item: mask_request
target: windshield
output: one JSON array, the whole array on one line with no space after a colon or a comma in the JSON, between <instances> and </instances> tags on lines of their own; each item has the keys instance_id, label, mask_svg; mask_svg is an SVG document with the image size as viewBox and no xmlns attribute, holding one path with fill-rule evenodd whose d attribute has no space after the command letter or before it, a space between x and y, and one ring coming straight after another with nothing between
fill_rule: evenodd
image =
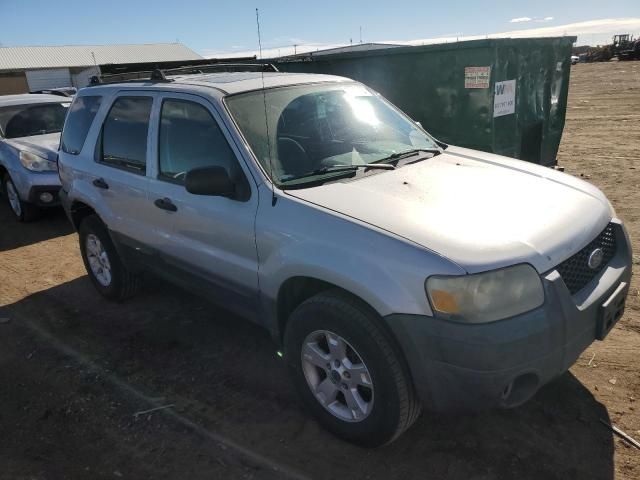
<instances>
[{"instance_id":1,"label":"windshield","mask_svg":"<svg viewBox=\"0 0 640 480\"><path fill-rule=\"evenodd\" d=\"M326 168L338 165L363 165L383 161L391 155L417 149L438 149L436 142L407 117L392 106L379 95L359 84L323 84L271 89L251 92L227 97L226 103L229 110L259 161L277 184L284 186L289 182L300 183L300 177L317 183L319 176L336 176L335 172ZM271 153L271 166L269 160L269 149ZM265 102L267 119L265 123Z\"/></svg>"},{"instance_id":2,"label":"windshield","mask_svg":"<svg viewBox=\"0 0 640 480\"><path fill-rule=\"evenodd\" d=\"M0 134L6 138L15 138L61 132L65 118L69 103L47 103L45 104L31 104L0 107Z\"/></svg>"}]
</instances>

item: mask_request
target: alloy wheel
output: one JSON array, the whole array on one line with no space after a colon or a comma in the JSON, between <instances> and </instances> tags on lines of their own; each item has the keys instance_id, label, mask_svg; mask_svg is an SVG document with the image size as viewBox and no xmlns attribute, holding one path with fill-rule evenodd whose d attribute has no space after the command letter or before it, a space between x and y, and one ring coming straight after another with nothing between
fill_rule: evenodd
<instances>
[{"instance_id":1,"label":"alloy wheel","mask_svg":"<svg viewBox=\"0 0 640 480\"><path fill-rule=\"evenodd\" d=\"M301 352L301 359L303 372L309 387L320 404L333 415L341 420L348 422L359 422L368 417L372 410L374 401L374 388L369 370L355 348L339 335L333 332L325 330L319 330L313 332L306 337Z\"/></svg>"},{"instance_id":2,"label":"alloy wheel","mask_svg":"<svg viewBox=\"0 0 640 480\"><path fill-rule=\"evenodd\" d=\"M85 245L87 258L91 271L96 279L102 286L107 287L111 284L112 277L111 266L107 253L100 239L95 234L88 234L86 240Z\"/></svg>"}]
</instances>

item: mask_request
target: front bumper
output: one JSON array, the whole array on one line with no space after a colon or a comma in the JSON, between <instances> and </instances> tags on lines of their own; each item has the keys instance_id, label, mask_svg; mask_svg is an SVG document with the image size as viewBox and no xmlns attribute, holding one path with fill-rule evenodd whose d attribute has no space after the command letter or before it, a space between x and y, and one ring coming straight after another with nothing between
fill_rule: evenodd
<instances>
[{"instance_id":1,"label":"front bumper","mask_svg":"<svg viewBox=\"0 0 640 480\"><path fill-rule=\"evenodd\" d=\"M57 172L40 172L42 173L30 172L25 169L18 171L10 171L10 175L19 195L22 200L42 207L59 205L58 193L60 189L60 181ZM40 195L45 192L51 194L52 200L48 202L42 201Z\"/></svg>"},{"instance_id":2,"label":"front bumper","mask_svg":"<svg viewBox=\"0 0 640 480\"><path fill-rule=\"evenodd\" d=\"M496 322L476 325L460 324L425 316L396 314L384 318L404 350L416 389L424 405L435 411L477 410L495 407L513 407L525 402L535 394L540 387L567 370L579 356L601 333L604 327L606 333L613 325L600 327L602 305L617 292L617 299L626 297L631 276L631 253L629 239L622 225L617 222L616 233L619 247L616 254L605 269L584 288L572 296L556 270L544 274L545 304L534 311Z\"/></svg>"}]
</instances>

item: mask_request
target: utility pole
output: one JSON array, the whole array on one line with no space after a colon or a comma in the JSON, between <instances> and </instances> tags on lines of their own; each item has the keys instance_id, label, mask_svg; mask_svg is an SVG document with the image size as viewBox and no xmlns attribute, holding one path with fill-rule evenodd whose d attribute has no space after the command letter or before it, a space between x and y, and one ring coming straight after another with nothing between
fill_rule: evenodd
<instances>
[{"instance_id":1,"label":"utility pole","mask_svg":"<svg viewBox=\"0 0 640 480\"><path fill-rule=\"evenodd\" d=\"M362 44L362 28L360 25L359 29L360 35L359 34L360 38L360 44Z\"/></svg>"}]
</instances>

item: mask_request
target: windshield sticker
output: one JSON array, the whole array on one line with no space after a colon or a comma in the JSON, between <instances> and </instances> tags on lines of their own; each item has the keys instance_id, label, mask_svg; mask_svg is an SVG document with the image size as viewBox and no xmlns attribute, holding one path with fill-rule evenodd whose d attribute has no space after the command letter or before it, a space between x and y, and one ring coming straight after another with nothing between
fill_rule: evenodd
<instances>
[{"instance_id":1,"label":"windshield sticker","mask_svg":"<svg viewBox=\"0 0 640 480\"><path fill-rule=\"evenodd\" d=\"M515 102L516 80L509 80L495 83L494 106L494 117L498 117L515 113Z\"/></svg>"},{"instance_id":2,"label":"windshield sticker","mask_svg":"<svg viewBox=\"0 0 640 480\"><path fill-rule=\"evenodd\" d=\"M465 74L465 88L470 89L482 89L489 88L490 84L490 76L491 66L486 66L484 67L465 67L464 76Z\"/></svg>"}]
</instances>

